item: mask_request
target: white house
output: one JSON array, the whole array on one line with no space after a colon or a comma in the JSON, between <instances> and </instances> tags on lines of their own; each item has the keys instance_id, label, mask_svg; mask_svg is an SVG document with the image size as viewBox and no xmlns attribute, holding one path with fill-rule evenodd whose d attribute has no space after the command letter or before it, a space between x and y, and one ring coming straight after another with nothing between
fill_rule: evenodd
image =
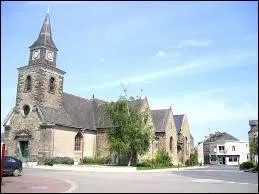
<instances>
[{"instance_id":1,"label":"white house","mask_svg":"<svg viewBox=\"0 0 259 194\"><path fill-rule=\"evenodd\" d=\"M214 136L214 134L209 137L211 137L210 142L210 155L209 153L210 159L210 164L217 164L234 165L238 165L241 163L249 160L249 143L244 141L240 141L232 136L224 132L225 133L216 132Z\"/></svg>"}]
</instances>

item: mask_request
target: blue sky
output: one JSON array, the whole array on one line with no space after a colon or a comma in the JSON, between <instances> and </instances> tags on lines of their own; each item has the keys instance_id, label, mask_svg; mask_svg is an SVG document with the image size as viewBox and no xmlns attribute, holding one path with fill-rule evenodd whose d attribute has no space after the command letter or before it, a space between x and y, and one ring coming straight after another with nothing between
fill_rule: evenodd
<instances>
[{"instance_id":1,"label":"blue sky","mask_svg":"<svg viewBox=\"0 0 259 194\"><path fill-rule=\"evenodd\" d=\"M57 67L67 72L65 76L64 91L76 95L87 98L91 98L93 94L98 98L106 100L117 100L122 93L122 83L127 87L129 96L137 96L141 94L140 89L147 98L152 109L169 108L171 105L174 114L186 113L196 146L209 132L220 131L228 132L241 140L248 140L249 119L258 119L258 2L64 2L23 2L1 2L1 119L1 123L15 104L18 72L17 68L28 64L29 48L37 38L48 8L49 6L53 39L58 49Z\"/></svg>"}]
</instances>

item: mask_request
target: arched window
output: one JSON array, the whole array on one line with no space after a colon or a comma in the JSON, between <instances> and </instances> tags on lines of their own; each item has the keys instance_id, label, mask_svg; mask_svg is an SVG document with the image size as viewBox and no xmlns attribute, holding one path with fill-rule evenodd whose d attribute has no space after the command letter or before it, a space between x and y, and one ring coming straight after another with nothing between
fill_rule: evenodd
<instances>
[{"instance_id":1,"label":"arched window","mask_svg":"<svg viewBox=\"0 0 259 194\"><path fill-rule=\"evenodd\" d=\"M172 152L173 146L173 137L171 135L170 140L170 149Z\"/></svg>"},{"instance_id":2,"label":"arched window","mask_svg":"<svg viewBox=\"0 0 259 194\"><path fill-rule=\"evenodd\" d=\"M27 76L26 81L26 91L30 91L31 89L31 84L32 80L31 82L31 76Z\"/></svg>"},{"instance_id":3,"label":"arched window","mask_svg":"<svg viewBox=\"0 0 259 194\"><path fill-rule=\"evenodd\" d=\"M75 137L75 146L74 147L75 151L80 151L81 149L82 135L79 131Z\"/></svg>"},{"instance_id":4,"label":"arched window","mask_svg":"<svg viewBox=\"0 0 259 194\"><path fill-rule=\"evenodd\" d=\"M54 84L55 80L52 76L50 79L49 86L49 88L50 92L54 92Z\"/></svg>"}]
</instances>

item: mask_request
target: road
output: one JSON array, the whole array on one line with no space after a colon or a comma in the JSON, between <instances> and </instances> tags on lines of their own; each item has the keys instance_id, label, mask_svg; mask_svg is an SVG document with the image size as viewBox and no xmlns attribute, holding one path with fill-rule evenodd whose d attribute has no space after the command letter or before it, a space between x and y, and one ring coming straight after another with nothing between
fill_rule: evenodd
<instances>
[{"instance_id":1,"label":"road","mask_svg":"<svg viewBox=\"0 0 259 194\"><path fill-rule=\"evenodd\" d=\"M250 173L238 171L237 167L213 166L204 168L181 171L159 172L127 172L123 173L99 172L85 172L71 171L51 170L27 168L24 169L24 174L58 178L65 180L69 180L72 184L71 192L87 193L90 192L103 192L107 193L130 192L137 193L142 192L150 192L154 193L159 192L182 192L186 193L193 192L201 192L206 193L211 192L215 193L230 192L245 193L250 192L257 193L258 189L258 173Z\"/></svg>"}]
</instances>

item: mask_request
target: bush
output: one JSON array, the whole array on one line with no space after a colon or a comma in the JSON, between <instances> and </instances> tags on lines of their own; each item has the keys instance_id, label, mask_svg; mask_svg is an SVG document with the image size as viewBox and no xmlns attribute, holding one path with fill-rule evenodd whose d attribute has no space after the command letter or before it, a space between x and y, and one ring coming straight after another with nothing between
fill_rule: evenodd
<instances>
[{"instance_id":1,"label":"bush","mask_svg":"<svg viewBox=\"0 0 259 194\"><path fill-rule=\"evenodd\" d=\"M198 154L196 153L192 154L190 156L190 164L193 165L197 165L198 163Z\"/></svg>"},{"instance_id":2,"label":"bush","mask_svg":"<svg viewBox=\"0 0 259 194\"><path fill-rule=\"evenodd\" d=\"M74 164L74 160L72 158L66 157L55 157L53 158L54 164Z\"/></svg>"},{"instance_id":3,"label":"bush","mask_svg":"<svg viewBox=\"0 0 259 194\"><path fill-rule=\"evenodd\" d=\"M253 162L249 161L245 162L242 162L244 163L240 164L239 168L241 169L239 170L247 170L255 167L255 164Z\"/></svg>"},{"instance_id":4,"label":"bush","mask_svg":"<svg viewBox=\"0 0 259 194\"><path fill-rule=\"evenodd\" d=\"M85 163L90 164L105 164L106 163L108 159L106 158L96 158L84 157L83 160L84 165Z\"/></svg>"},{"instance_id":5,"label":"bush","mask_svg":"<svg viewBox=\"0 0 259 194\"><path fill-rule=\"evenodd\" d=\"M185 164L186 166L190 166L190 164L191 164L189 159L186 159Z\"/></svg>"},{"instance_id":6,"label":"bush","mask_svg":"<svg viewBox=\"0 0 259 194\"><path fill-rule=\"evenodd\" d=\"M44 165L53 166L54 162L53 158L48 158L44 159Z\"/></svg>"},{"instance_id":7,"label":"bush","mask_svg":"<svg viewBox=\"0 0 259 194\"><path fill-rule=\"evenodd\" d=\"M171 159L168 153L169 152L167 152L164 150L159 150L155 155L155 165L158 166L162 166L160 165L166 166L170 166L171 164Z\"/></svg>"},{"instance_id":8,"label":"bush","mask_svg":"<svg viewBox=\"0 0 259 194\"><path fill-rule=\"evenodd\" d=\"M142 162L137 164L137 167L152 167L152 160L148 159L146 159ZM153 163L154 165L154 160Z\"/></svg>"}]
</instances>

